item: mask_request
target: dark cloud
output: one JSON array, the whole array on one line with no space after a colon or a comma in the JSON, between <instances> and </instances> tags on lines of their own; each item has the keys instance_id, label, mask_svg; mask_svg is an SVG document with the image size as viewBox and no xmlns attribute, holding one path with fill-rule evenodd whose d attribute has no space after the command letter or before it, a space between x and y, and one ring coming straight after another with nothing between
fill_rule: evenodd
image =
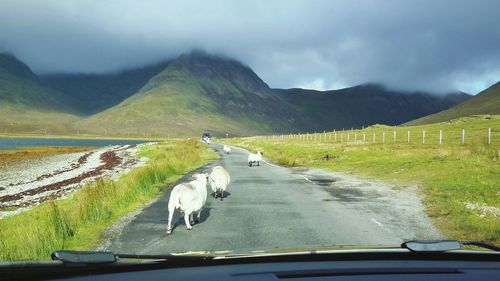
<instances>
[{"instance_id":1,"label":"dark cloud","mask_svg":"<svg viewBox=\"0 0 500 281\"><path fill-rule=\"evenodd\" d=\"M426 1L422 0L390 1L215 1L140 1L124 0L102 1L47 1L5 0L0 2L0 49L13 53L26 62L38 73L61 72L107 72L144 65L181 54L195 48L236 58L249 65L272 87L304 87L327 89L349 86L369 81L380 82L397 89L442 92L454 89L475 93L500 79L500 31L497 14L500 9L500 1Z\"/></svg>"}]
</instances>

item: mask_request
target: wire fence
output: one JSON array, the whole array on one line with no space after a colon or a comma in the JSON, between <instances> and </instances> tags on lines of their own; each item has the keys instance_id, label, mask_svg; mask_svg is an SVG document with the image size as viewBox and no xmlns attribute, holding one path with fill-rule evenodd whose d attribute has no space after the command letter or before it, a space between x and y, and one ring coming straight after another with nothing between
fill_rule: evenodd
<instances>
[{"instance_id":1,"label":"wire fence","mask_svg":"<svg viewBox=\"0 0 500 281\"><path fill-rule=\"evenodd\" d=\"M425 145L451 145L449 144L463 145L471 143L481 143L494 146L500 146L500 129L495 128L471 129L462 128L458 129L429 128L428 129L408 128L402 128L386 129L374 128L355 130L349 130L314 133L286 134L259 136L257 138L276 141L290 141L299 142L353 144L409 144L414 145L418 144Z\"/></svg>"}]
</instances>

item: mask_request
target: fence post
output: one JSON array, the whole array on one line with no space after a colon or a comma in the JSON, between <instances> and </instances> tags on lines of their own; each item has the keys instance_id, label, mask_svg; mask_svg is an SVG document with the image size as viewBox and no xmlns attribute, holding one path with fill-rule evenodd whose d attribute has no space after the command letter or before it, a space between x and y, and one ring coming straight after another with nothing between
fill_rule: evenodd
<instances>
[{"instance_id":1,"label":"fence post","mask_svg":"<svg viewBox=\"0 0 500 281\"><path fill-rule=\"evenodd\" d=\"M410 132L408 129L407 134L407 141L409 145L410 142Z\"/></svg>"},{"instance_id":2,"label":"fence post","mask_svg":"<svg viewBox=\"0 0 500 281\"><path fill-rule=\"evenodd\" d=\"M324 140L326 143L326 131L323 132L324 136Z\"/></svg>"},{"instance_id":3,"label":"fence post","mask_svg":"<svg viewBox=\"0 0 500 281\"><path fill-rule=\"evenodd\" d=\"M357 140L357 133L354 133L354 141L356 144Z\"/></svg>"},{"instance_id":4,"label":"fence post","mask_svg":"<svg viewBox=\"0 0 500 281\"><path fill-rule=\"evenodd\" d=\"M341 133L340 136L341 137L340 140L341 144L343 141L343 133Z\"/></svg>"},{"instance_id":5,"label":"fence post","mask_svg":"<svg viewBox=\"0 0 500 281\"><path fill-rule=\"evenodd\" d=\"M462 128L462 144L466 143L465 142L465 130L466 129Z\"/></svg>"},{"instance_id":6,"label":"fence post","mask_svg":"<svg viewBox=\"0 0 500 281\"><path fill-rule=\"evenodd\" d=\"M363 134L363 142L365 142L366 138L366 134L364 132Z\"/></svg>"},{"instance_id":7,"label":"fence post","mask_svg":"<svg viewBox=\"0 0 500 281\"><path fill-rule=\"evenodd\" d=\"M382 143L385 143L385 132L383 132L382 135Z\"/></svg>"},{"instance_id":8,"label":"fence post","mask_svg":"<svg viewBox=\"0 0 500 281\"><path fill-rule=\"evenodd\" d=\"M334 129L334 142L338 141L337 140L337 134Z\"/></svg>"},{"instance_id":9,"label":"fence post","mask_svg":"<svg viewBox=\"0 0 500 281\"><path fill-rule=\"evenodd\" d=\"M376 137L375 133L373 133L372 142L373 143L375 143L376 139Z\"/></svg>"},{"instance_id":10,"label":"fence post","mask_svg":"<svg viewBox=\"0 0 500 281\"><path fill-rule=\"evenodd\" d=\"M439 133L439 143L441 146L442 142L442 130L440 130Z\"/></svg>"},{"instance_id":11,"label":"fence post","mask_svg":"<svg viewBox=\"0 0 500 281\"><path fill-rule=\"evenodd\" d=\"M393 133L393 142L396 143L396 130L394 130Z\"/></svg>"},{"instance_id":12,"label":"fence post","mask_svg":"<svg viewBox=\"0 0 500 281\"><path fill-rule=\"evenodd\" d=\"M492 144L491 143L491 128L488 128L488 145Z\"/></svg>"},{"instance_id":13,"label":"fence post","mask_svg":"<svg viewBox=\"0 0 500 281\"><path fill-rule=\"evenodd\" d=\"M347 141L349 144L350 136L349 131L347 134Z\"/></svg>"},{"instance_id":14,"label":"fence post","mask_svg":"<svg viewBox=\"0 0 500 281\"><path fill-rule=\"evenodd\" d=\"M422 144L425 144L425 133L426 133L424 129L422 132Z\"/></svg>"}]
</instances>

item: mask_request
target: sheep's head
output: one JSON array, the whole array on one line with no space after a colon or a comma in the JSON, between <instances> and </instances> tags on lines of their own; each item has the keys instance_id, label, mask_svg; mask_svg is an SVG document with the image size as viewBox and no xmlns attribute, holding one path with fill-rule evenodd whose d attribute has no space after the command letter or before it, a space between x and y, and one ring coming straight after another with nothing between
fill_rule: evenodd
<instances>
[{"instance_id":1,"label":"sheep's head","mask_svg":"<svg viewBox=\"0 0 500 281\"><path fill-rule=\"evenodd\" d=\"M197 174L193 174L192 177L193 178L197 180L201 179L205 178L203 179L207 180L209 176L208 173L195 173Z\"/></svg>"}]
</instances>

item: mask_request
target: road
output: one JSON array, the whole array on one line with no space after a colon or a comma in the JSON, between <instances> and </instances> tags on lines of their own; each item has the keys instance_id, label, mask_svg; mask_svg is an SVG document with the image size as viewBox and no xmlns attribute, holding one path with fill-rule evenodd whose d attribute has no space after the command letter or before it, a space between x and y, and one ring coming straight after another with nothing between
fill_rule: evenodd
<instances>
[{"instance_id":1,"label":"road","mask_svg":"<svg viewBox=\"0 0 500 281\"><path fill-rule=\"evenodd\" d=\"M394 193L362 181L338 178L321 171L309 171L285 168L267 162L258 167L248 167L246 160L249 151L233 147L230 155L223 154L221 145L212 145L221 155L220 159L198 170L207 171L215 165L223 165L231 175L232 182L229 187L227 197L222 201L213 197L210 189L206 205L202 213L201 222L194 225L192 230L187 230L180 214L177 211L172 222L175 226L171 235L166 235L168 191L155 202L141 211L111 243L110 250L116 253L159 254L195 251L229 251L240 252L339 245L396 245L407 239L429 239L442 237L426 217L417 198L408 198L408 194L402 194L400 200Z\"/></svg>"}]
</instances>

